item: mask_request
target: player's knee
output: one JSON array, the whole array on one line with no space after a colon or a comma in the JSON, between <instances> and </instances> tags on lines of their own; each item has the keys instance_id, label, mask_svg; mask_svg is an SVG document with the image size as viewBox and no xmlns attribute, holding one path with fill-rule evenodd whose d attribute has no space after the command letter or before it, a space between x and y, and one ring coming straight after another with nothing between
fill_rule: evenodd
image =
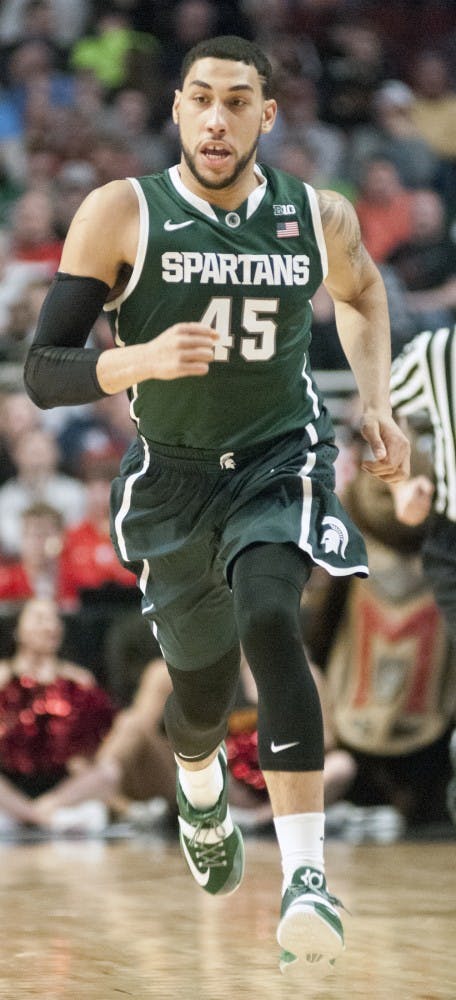
<instances>
[{"instance_id":1,"label":"player's knee","mask_svg":"<svg viewBox=\"0 0 456 1000\"><path fill-rule=\"evenodd\" d=\"M176 670L168 664L168 669L173 685L173 691L168 699L165 710L165 719L180 720L182 726L202 732L212 730L226 720L235 700L239 676L239 649L237 645L228 651L214 664L198 671L188 672Z\"/></svg>"},{"instance_id":2,"label":"player's knee","mask_svg":"<svg viewBox=\"0 0 456 1000\"><path fill-rule=\"evenodd\" d=\"M290 637L296 630L296 617L293 610L286 606L274 594L269 594L265 600L252 600L247 606L243 603L237 606L236 615L241 643L248 659L258 650L264 650L283 641L289 642Z\"/></svg>"},{"instance_id":3,"label":"player's knee","mask_svg":"<svg viewBox=\"0 0 456 1000\"><path fill-rule=\"evenodd\" d=\"M226 718L230 711L222 699L212 698L206 700L202 698L200 702L190 701L178 702L174 693L169 696L165 706L165 720L171 718L180 720L182 727L188 727L192 729L197 729L201 732L209 731L219 724Z\"/></svg>"},{"instance_id":4,"label":"player's knee","mask_svg":"<svg viewBox=\"0 0 456 1000\"><path fill-rule=\"evenodd\" d=\"M179 704L174 693L169 696L165 706L164 721L167 736L176 754L190 757L194 759L206 757L225 737L227 728L228 710L227 706L218 701L212 700L209 705L202 700L199 706L193 703L185 704Z\"/></svg>"}]
</instances>

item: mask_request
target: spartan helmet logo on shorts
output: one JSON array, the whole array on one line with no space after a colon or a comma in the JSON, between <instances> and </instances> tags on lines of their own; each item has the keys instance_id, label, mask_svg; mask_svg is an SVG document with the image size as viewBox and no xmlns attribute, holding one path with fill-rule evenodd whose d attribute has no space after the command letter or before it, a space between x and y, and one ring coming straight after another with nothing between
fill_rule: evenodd
<instances>
[{"instance_id":1,"label":"spartan helmet logo on shorts","mask_svg":"<svg viewBox=\"0 0 456 1000\"><path fill-rule=\"evenodd\" d=\"M345 553L349 538L347 530L345 526L341 520L335 517L328 515L323 518L322 525L327 527L322 536L322 544L327 554L333 552L340 555L345 560Z\"/></svg>"},{"instance_id":2,"label":"spartan helmet logo on shorts","mask_svg":"<svg viewBox=\"0 0 456 1000\"><path fill-rule=\"evenodd\" d=\"M219 462L222 469L236 469L236 464L234 460L234 452L230 452L223 454L220 458Z\"/></svg>"}]
</instances>

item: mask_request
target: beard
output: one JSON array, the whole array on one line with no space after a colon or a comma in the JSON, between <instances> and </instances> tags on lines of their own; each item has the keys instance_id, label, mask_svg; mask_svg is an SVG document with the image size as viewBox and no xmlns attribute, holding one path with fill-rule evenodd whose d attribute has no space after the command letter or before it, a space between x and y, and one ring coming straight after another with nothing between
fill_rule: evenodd
<instances>
[{"instance_id":1,"label":"beard","mask_svg":"<svg viewBox=\"0 0 456 1000\"><path fill-rule=\"evenodd\" d=\"M234 184L237 179L243 172L251 160L255 157L259 140L261 133L260 129L257 135L249 150L236 163L230 175L220 180L210 181L202 174L198 170L195 163L195 159L191 152L181 143L182 154L189 169L200 185L211 190L221 190Z\"/></svg>"}]
</instances>

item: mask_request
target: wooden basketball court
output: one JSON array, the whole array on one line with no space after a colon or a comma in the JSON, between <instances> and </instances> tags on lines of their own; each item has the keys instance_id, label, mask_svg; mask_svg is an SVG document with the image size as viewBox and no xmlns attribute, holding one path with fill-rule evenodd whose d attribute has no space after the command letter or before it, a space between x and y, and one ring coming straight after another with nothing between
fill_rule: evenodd
<instances>
[{"instance_id":1,"label":"wooden basketball court","mask_svg":"<svg viewBox=\"0 0 456 1000\"><path fill-rule=\"evenodd\" d=\"M327 843L327 870L331 891L341 897L352 915L345 915L347 950L334 972L324 979L309 977L297 983L287 983L278 971L275 935L280 887L278 853L273 839L247 839L247 876L237 893L225 899L211 899L192 882L175 841L145 836L120 841L68 840L19 844L0 843L2 895L1 909L0 996L4 1000L119 1000L123 998L173 1000L279 1000L305 998L316 1000L456 1000L456 871L454 842L407 842L391 846L352 846L336 841Z\"/></svg>"}]
</instances>

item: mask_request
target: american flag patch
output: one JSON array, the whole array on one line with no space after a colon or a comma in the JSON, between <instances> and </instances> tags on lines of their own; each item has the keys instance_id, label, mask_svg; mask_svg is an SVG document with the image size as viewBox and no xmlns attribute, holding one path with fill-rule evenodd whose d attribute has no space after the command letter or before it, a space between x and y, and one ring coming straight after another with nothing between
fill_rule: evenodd
<instances>
[{"instance_id":1,"label":"american flag patch","mask_svg":"<svg viewBox=\"0 0 456 1000\"><path fill-rule=\"evenodd\" d=\"M295 237L299 236L299 228L298 223L295 219L290 221L282 221L277 223L276 228L276 235L280 238Z\"/></svg>"}]
</instances>

